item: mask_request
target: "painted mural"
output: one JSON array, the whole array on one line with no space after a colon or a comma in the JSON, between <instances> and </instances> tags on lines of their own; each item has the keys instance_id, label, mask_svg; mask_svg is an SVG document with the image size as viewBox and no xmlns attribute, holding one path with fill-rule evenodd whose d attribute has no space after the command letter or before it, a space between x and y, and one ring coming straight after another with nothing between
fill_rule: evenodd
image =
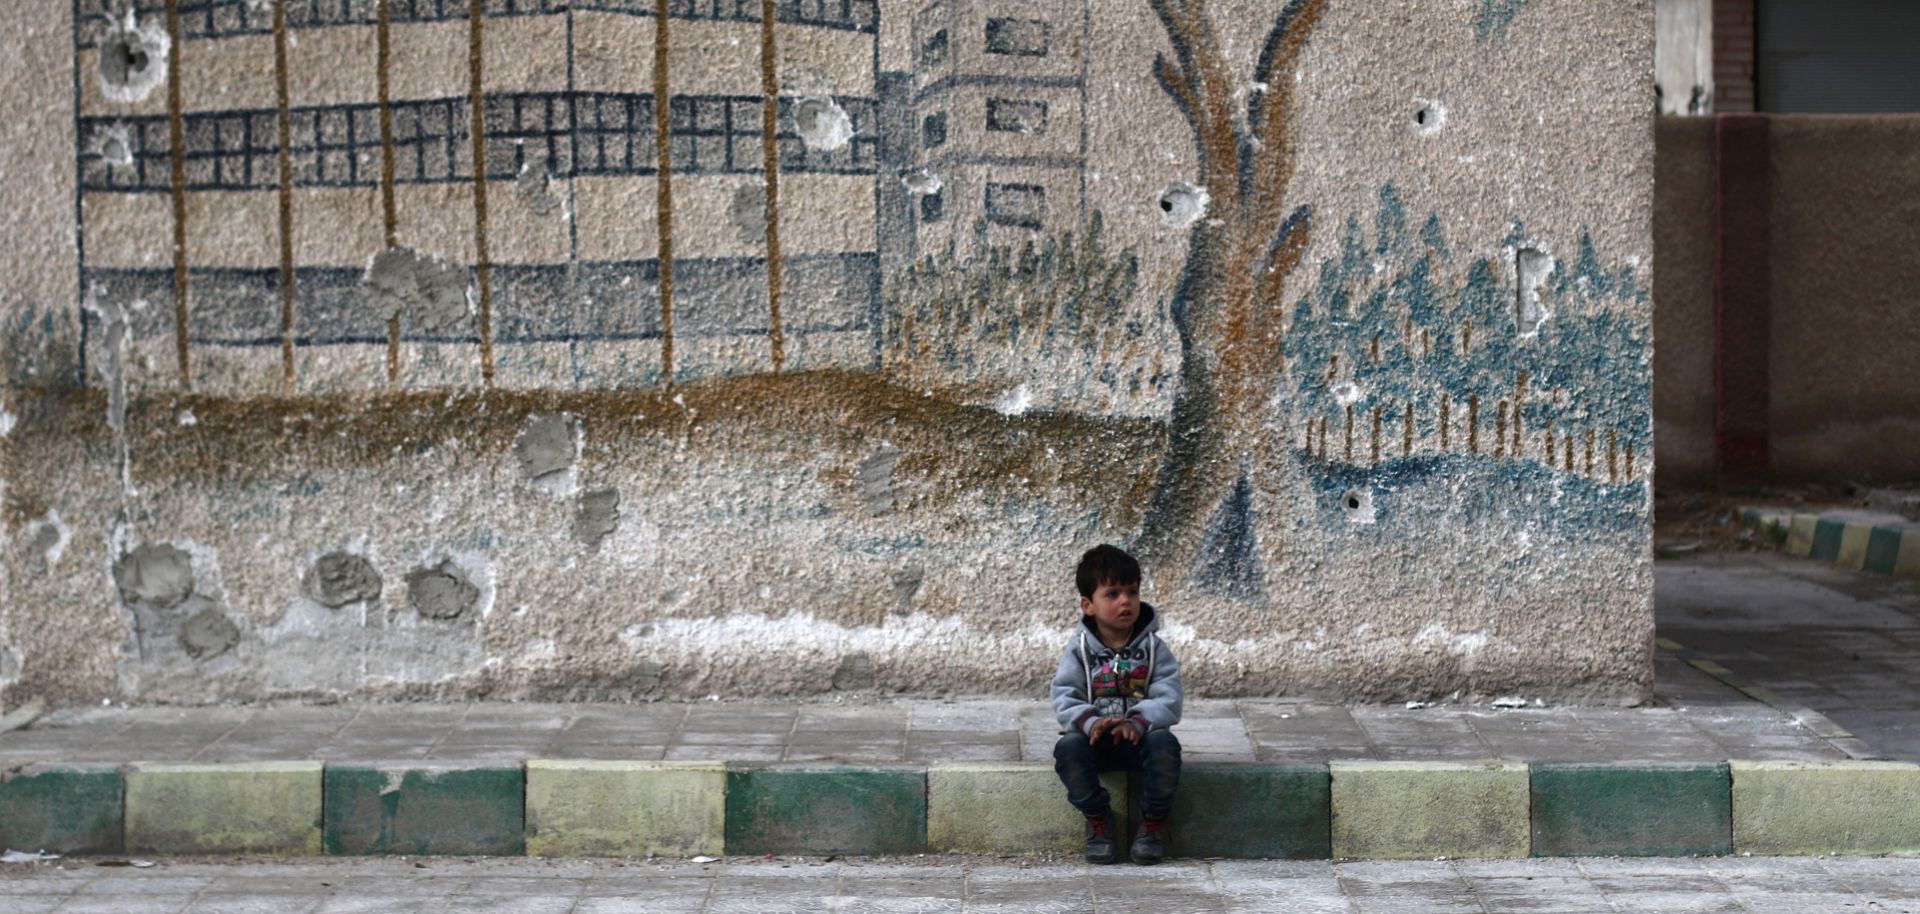
<instances>
[{"instance_id":1,"label":"painted mural","mask_svg":"<svg viewBox=\"0 0 1920 914\"><path fill-rule=\"evenodd\" d=\"M1630 702L1647 688L1650 347L1645 219L1462 189L1506 181L1490 163L1552 145L1469 125L1487 100L1394 99L1393 137L1460 176L1455 188L1386 151L1324 152L1353 108L1355 54L1396 62L1440 41L1458 81L1507 68L1576 8L1544 1L1410 4L1437 38L1409 38L1351 2L1028 0L78 0L72 29L77 300L8 314L12 604L0 618L10 689L169 700L358 694L616 697L830 690L1003 691L1035 682L1063 615L1071 555L1106 540L1139 552L1204 693L1305 692L1388 698L1531 691ZM85 605L94 648L60 646L17 596ZM1613 170L1629 210L1647 197L1626 166ZM87 672L54 686L56 664Z\"/></svg>"}]
</instances>

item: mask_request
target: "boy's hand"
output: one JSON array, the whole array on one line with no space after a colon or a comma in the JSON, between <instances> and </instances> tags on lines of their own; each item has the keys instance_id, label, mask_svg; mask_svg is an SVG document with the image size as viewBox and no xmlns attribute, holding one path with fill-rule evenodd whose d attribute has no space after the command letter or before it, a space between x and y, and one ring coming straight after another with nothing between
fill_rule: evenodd
<instances>
[{"instance_id":1,"label":"boy's hand","mask_svg":"<svg viewBox=\"0 0 1920 914\"><path fill-rule=\"evenodd\" d=\"M1116 741L1123 740L1131 743L1138 744L1142 736L1137 724L1129 720L1120 718L1102 718L1093 725L1089 740L1090 744L1097 745L1102 737L1110 733Z\"/></svg>"}]
</instances>

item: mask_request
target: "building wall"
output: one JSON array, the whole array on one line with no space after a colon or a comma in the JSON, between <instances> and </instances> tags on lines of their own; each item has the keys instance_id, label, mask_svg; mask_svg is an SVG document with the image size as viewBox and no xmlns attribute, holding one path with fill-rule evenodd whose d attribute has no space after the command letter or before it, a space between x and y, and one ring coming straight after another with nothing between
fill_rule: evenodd
<instances>
[{"instance_id":1,"label":"building wall","mask_svg":"<svg viewBox=\"0 0 1920 914\"><path fill-rule=\"evenodd\" d=\"M1714 111L1727 114L1750 113L1756 110L1757 96L1755 81L1757 66L1756 0L1710 0L1713 4L1712 19Z\"/></svg>"},{"instance_id":2,"label":"building wall","mask_svg":"<svg viewBox=\"0 0 1920 914\"><path fill-rule=\"evenodd\" d=\"M1659 267L1654 279L1655 310L1654 407L1658 483L1662 485L1698 485L1715 480L1718 466L1714 433L1716 324L1714 314L1717 241L1715 200L1718 189L1714 165L1714 122L1712 118L1660 117L1657 124L1656 193L1653 233Z\"/></svg>"},{"instance_id":3,"label":"building wall","mask_svg":"<svg viewBox=\"0 0 1920 914\"><path fill-rule=\"evenodd\" d=\"M1772 116L1768 135L1772 173L1770 201L1768 412L1771 478L1788 481L1819 480L1906 481L1920 476L1920 456L1911 445L1920 429L1920 389L1910 368L1916 344L1911 292L1920 278L1905 251L1913 246L1920 191L1913 159L1920 119L1909 117ZM1659 168L1655 239L1659 259L1655 404L1661 482L1696 485L1714 480L1713 410L1714 306L1713 123L1662 119L1659 130Z\"/></svg>"},{"instance_id":4,"label":"building wall","mask_svg":"<svg viewBox=\"0 0 1920 914\"><path fill-rule=\"evenodd\" d=\"M1194 694L1300 693L1386 699L1507 695L1634 702L1650 687L1652 4L1556 1L1370 4L1213 0L1161 5L1052 0L776 0L770 28L750 0L642 0L356 0L315 21L315 5L203 0L118 7L31 0L3 28L38 56L8 98L5 162L46 178L6 218L14 282L5 287L4 599L0 601L0 699L207 701L282 696L607 697L796 695L833 690L1038 693L1076 616L1070 569L1083 549L1111 541L1139 551ZM946 112L946 143L927 144L925 116Z\"/></svg>"}]
</instances>

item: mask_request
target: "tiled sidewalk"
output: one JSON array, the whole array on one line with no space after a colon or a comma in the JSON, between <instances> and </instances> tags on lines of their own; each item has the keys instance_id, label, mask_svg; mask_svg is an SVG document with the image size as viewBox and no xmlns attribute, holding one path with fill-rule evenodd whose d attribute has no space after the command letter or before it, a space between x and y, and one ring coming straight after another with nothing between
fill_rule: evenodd
<instances>
[{"instance_id":1,"label":"tiled sidewalk","mask_svg":"<svg viewBox=\"0 0 1920 914\"><path fill-rule=\"evenodd\" d=\"M1162 912L1348 914L1463 912L1564 912L1570 914L1897 912L1920 911L1920 860L1844 857L1840 858L1606 858L1491 861L1171 861L1153 869L975 858L922 858L849 861L735 859L703 865L646 862L345 858L305 861L166 862L150 870L100 869L81 859L58 866L0 867L0 911L48 914L235 914L257 912L300 914L441 914L490 910L523 914L778 914L782 912L1031 914L1035 912Z\"/></svg>"},{"instance_id":2,"label":"tiled sidewalk","mask_svg":"<svg viewBox=\"0 0 1920 914\"><path fill-rule=\"evenodd\" d=\"M534 758L772 762L840 761L857 762L1051 761L1058 726L1042 701L874 699L859 703L437 704L264 705L243 707L62 709L43 716L28 729L0 733L0 767L43 761L74 762L170 761L219 762L287 760L513 762ZM1700 703L1677 707L1629 709L1569 707L1515 709L1439 706L1419 709L1268 699L1190 701L1177 732L1189 760L1215 762L1320 762L1328 760L1690 761L1839 759L1847 756L1787 715L1756 703Z\"/></svg>"}]
</instances>

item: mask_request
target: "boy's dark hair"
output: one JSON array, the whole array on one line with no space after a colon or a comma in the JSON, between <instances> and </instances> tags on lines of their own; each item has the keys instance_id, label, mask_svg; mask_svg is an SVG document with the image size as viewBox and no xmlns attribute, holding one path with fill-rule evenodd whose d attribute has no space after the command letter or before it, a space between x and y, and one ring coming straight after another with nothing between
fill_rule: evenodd
<instances>
[{"instance_id":1,"label":"boy's dark hair","mask_svg":"<svg viewBox=\"0 0 1920 914\"><path fill-rule=\"evenodd\" d=\"M1107 544L1101 544L1088 551L1082 556L1076 571L1076 585L1082 598L1090 598L1099 587L1111 584L1124 585L1140 583L1142 577L1140 565L1132 556L1117 547Z\"/></svg>"}]
</instances>

